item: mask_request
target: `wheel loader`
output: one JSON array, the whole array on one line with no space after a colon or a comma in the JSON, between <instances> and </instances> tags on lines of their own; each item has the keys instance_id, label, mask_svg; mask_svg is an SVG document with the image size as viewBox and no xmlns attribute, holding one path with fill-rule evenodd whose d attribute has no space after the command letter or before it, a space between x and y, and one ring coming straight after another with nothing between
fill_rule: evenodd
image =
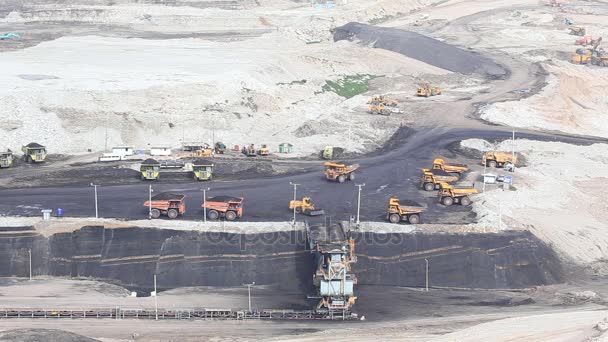
<instances>
[{"instance_id":1,"label":"wheel loader","mask_svg":"<svg viewBox=\"0 0 608 342\"><path fill-rule=\"evenodd\" d=\"M0 168L8 168L12 166L13 162L13 155L11 151L9 150L5 152L0 152Z\"/></svg>"},{"instance_id":2,"label":"wheel loader","mask_svg":"<svg viewBox=\"0 0 608 342\"><path fill-rule=\"evenodd\" d=\"M400 205L400 198L391 197L389 200L387 214L387 220L392 223L407 222L411 224L418 224L420 221L420 214L425 210L421 207L409 206L404 206Z\"/></svg>"},{"instance_id":3,"label":"wheel loader","mask_svg":"<svg viewBox=\"0 0 608 342\"><path fill-rule=\"evenodd\" d=\"M24 155L25 162L30 163L41 163L45 161L47 154L46 147L37 143L33 142L21 147Z\"/></svg>"},{"instance_id":4,"label":"wheel loader","mask_svg":"<svg viewBox=\"0 0 608 342\"><path fill-rule=\"evenodd\" d=\"M323 209L316 209L312 202L310 197L303 197L302 200L291 200L289 203L289 209L292 210L295 208L295 211L298 213L309 216L317 216L325 214Z\"/></svg>"},{"instance_id":5,"label":"wheel loader","mask_svg":"<svg viewBox=\"0 0 608 342\"><path fill-rule=\"evenodd\" d=\"M452 183L459 180L459 177L452 174L447 173L440 170L426 169L422 169L422 175L420 179L420 184L421 188L427 191L431 191L436 190L440 188L440 183L443 182L448 183Z\"/></svg>"},{"instance_id":6,"label":"wheel loader","mask_svg":"<svg viewBox=\"0 0 608 342\"><path fill-rule=\"evenodd\" d=\"M580 49L580 48L576 50L576 51L571 57L571 63L576 64L583 65L588 64L593 56L594 51L591 49Z\"/></svg>"},{"instance_id":7,"label":"wheel loader","mask_svg":"<svg viewBox=\"0 0 608 342\"><path fill-rule=\"evenodd\" d=\"M347 179L353 181L354 181L355 177L355 171L359 168L359 164L347 165L341 163L327 162L324 164L326 167L324 174L327 180L336 181L339 183L344 183Z\"/></svg>"},{"instance_id":8,"label":"wheel loader","mask_svg":"<svg viewBox=\"0 0 608 342\"><path fill-rule=\"evenodd\" d=\"M482 165L494 168L499 167L504 167L506 163L510 163L517 166L518 156L510 152L489 151L485 153L482 157Z\"/></svg>"},{"instance_id":9,"label":"wheel loader","mask_svg":"<svg viewBox=\"0 0 608 342\"><path fill-rule=\"evenodd\" d=\"M440 95L442 94L442 90L438 87L432 86L427 82L426 82L421 85L418 88L416 95L422 97L426 97Z\"/></svg>"},{"instance_id":10,"label":"wheel loader","mask_svg":"<svg viewBox=\"0 0 608 342\"><path fill-rule=\"evenodd\" d=\"M206 211L206 215L208 219L212 220L216 220L222 217L229 221L233 221L238 218L242 217L243 209L243 197L221 196L216 196L207 199L202 203L201 207Z\"/></svg>"},{"instance_id":11,"label":"wheel loader","mask_svg":"<svg viewBox=\"0 0 608 342\"><path fill-rule=\"evenodd\" d=\"M570 26L567 28L571 31L569 33L572 35L581 36L585 36L586 34L586 30L584 27L578 26Z\"/></svg>"},{"instance_id":12,"label":"wheel loader","mask_svg":"<svg viewBox=\"0 0 608 342\"><path fill-rule=\"evenodd\" d=\"M152 197L152 202L148 201L148 200L144 202L144 207L149 208L151 207L150 216L155 219L159 218L162 215L164 215L171 219L174 219L181 215L185 214L185 195L179 194L170 193L164 192L166 193L160 193Z\"/></svg>"},{"instance_id":13,"label":"wheel loader","mask_svg":"<svg viewBox=\"0 0 608 342\"><path fill-rule=\"evenodd\" d=\"M469 170L468 166L464 164L454 164L446 163L444 159L440 158L436 158L433 162L433 170L440 170L450 174L459 178L461 177L461 175Z\"/></svg>"},{"instance_id":14,"label":"wheel loader","mask_svg":"<svg viewBox=\"0 0 608 342\"><path fill-rule=\"evenodd\" d=\"M447 183L443 182L440 185L440 189L438 192L438 198L439 202L446 206L450 206L455 203L465 206L471 205L472 201L469 196L478 193L477 189L469 187L453 187Z\"/></svg>"}]
</instances>

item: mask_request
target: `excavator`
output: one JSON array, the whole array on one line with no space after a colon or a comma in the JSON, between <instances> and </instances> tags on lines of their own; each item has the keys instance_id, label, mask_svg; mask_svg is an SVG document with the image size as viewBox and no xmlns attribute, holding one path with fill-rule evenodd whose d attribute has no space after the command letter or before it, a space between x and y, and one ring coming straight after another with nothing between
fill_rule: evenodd
<instances>
[{"instance_id":1,"label":"excavator","mask_svg":"<svg viewBox=\"0 0 608 342\"><path fill-rule=\"evenodd\" d=\"M309 216L315 216L324 215L325 213L323 209L316 209L310 197L303 197L302 200L291 200L289 203L289 209L294 210L298 213Z\"/></svg>"},{"instance_id":2,"label":"excavator","mask_svg":"<svg viewBox=\"0 0 608 342\"><path fill-rule=\"evenodd\" d=\"M455 203L458 203L464 206L469 206L472 202L469 196L478 193L477 189L469 187L453 187L447 183L443 182L440 185L440 189L438 192L438 196L439 202L446 206L450 206Z\"/></svg>"},{"instance_id":3,"label":"excavator","mask_svg":"<svg viewBox=\"0 0 608 342\"><path fill-rule=\"evenodd\" d=\"M431 86L429 82L424 82L423 84L419 86L416 94L417 96L426 97L438 95L442 95L442 91L439 87Z\"/></svg>"},{"instance_id":4,"label":"excavator","mask_svg":"<svg viewBox=\"0 0 608 342\"><path fill-rule=\"evenodd\" d=\"M392 223L398 223L403 221L412 224L416 224L420 222L420 214L425 210L421 207L409 206L404 206L400 205L400 198L391 197L389 200L387 214L387 219Z\"/></svg>"}]
</instances>

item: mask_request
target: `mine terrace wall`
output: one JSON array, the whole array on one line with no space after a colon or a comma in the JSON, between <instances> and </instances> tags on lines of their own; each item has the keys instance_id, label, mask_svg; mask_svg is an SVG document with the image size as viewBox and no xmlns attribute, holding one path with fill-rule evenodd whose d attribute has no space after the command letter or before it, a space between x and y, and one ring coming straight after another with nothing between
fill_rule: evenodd
<instances>
[{"instance_id":1,"label":"mine terrace wall","mask_svg":"<svg viewBox=\"0 0 608 342\"><path fill-rule=\"evenodd\" d=\"M304 231L290 231L261 234L238 234L182 231L135 227L131 228L110 229L99 226L87 226L74 231L43 236L31 227L0 227L0 276L15 276L26 277L28 273L28 249L32 249L33 274L72 277L87 277L110 280L128 287L149 288L153 274L158 274L158 286L165 289L188 286L237 286L254 281L258 284L274 284L284 288L308 290L312 285L313 259L307 248L306 237ZM562 265L552 250L528 232L507 232L499 234L392 234L354 233L358 262L353 266L360 284L400 286L423 286L425 282L425 257L429 262L431 286L486 288L519 288L560 282L564 280Z\"/></svg>"}]
</instances>

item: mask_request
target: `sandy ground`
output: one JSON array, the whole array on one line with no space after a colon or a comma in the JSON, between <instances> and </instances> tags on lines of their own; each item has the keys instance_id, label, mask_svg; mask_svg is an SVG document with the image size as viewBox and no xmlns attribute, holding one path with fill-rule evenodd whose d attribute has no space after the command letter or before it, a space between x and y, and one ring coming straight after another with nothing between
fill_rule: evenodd
<instances>
[{"instance_id":1,"label":"sandy ground","mask_svg":"<svg viewBox=\"0 0 608 342\"><path fill-rule=\"evenodd\" d=\"M125 4L107 5L72 5L67 8L51 4L34 5L26 11L16 8L0 20L0 26L24 25L24 39L28 39L28 24L44 32L46 22L67 23L65 36L24 49L1 53L0 60L8 72L2 73L1 106L7 114L0 123L6 138L3 147L18 151L22 145L34 140L47 145L52 152L72 153L104 149L107 129L107 146L129 144L144 149L157 144L179 146L182 142L222 140L229 144L268 143L274 151L281 142L293 142L299 155L317 152L325 145L342 144L345 136L349 136L350 150L361 150L364 145L377 146L393 132L386 127L395 127L394 120L371 116L364 111L369 95L347 100L330 92L321 92L326 80L336 80L345 75L363 74L412 77L423 74L445 74L445 71L391 52L344 43L331 43L329 28L354 20L366 21L398 10L403 13L428 5L430 1L403 0L378 2L371 6L362 1L349 2L338 10L318 11L308 5L284 1L265 2L260 6L238 10ZM397 121L412 121L403 115ZM239 36L243 31L249 35L244 38Z\"/></svg>"},{"instance_id":2,"label":"sandy ground","mask_svg":"<svg viewBox=\"0 0 608 342\"><path fill-rule=\"evenodd\" d=\"M500 211L502 215L502 229L528 229L551 245L567 259L573 259L578 265L591 266L598 262L598 268L608 256L608 252L605 247L608 243L605 231L608 225L603 214L608 208L602 196L608 189L608 157L606 144L596 144L588 146L577 146L560 143L515 140L515 151L526 157L527 165L517 169L513 175L516 191L507 191L497 190L495 186L487 187L486 192L479 196L473 207L479 217L479 225L498 226ZM494 144L478 139L462 141L461 146L481 151L494 149L508 151L512 150L512 141L506 141Z\"/></svg>"},{"instance_id":3,"label":"sandy ground","mask_svg":"<svg viewBox=\"0 0 608 342\"><path fill-rule=\"evenodd\" d=\"M366 341L380 337L385 341L477 341L481 335L485 340L501 341L544 341L549 340L580 341L601 335L602 329L595 327L608 316L603 300L608 290L604 280L589 284L563 285L515 292L436 289L426 292L415 289L366 287L362 289L368 296L375 293L381 303L392 296L399 305L391 308L384 307L371 300L361 307L369 317L366 321L350 322L330 322L190 321L94 320L49 320L0 320L0 332L5 333L17 328L38 329L59 329L104 341L157 341L162 340L199 341L203 339L249 341L253 339L285 341L313 341L326 340L329 336L336 341ZM36 278L32 281L14 278L1 278L0 293L3 297L3 308L92 308L96 307L153 308L153 297L130 297L129 291L117 286L90 280L71 280L56 278ZM159 308L223 307L246 308L247 294L245 288L222 289L199 287L160 292L158 299ZM253 306L260 307L273 303L292 304L298 302L297 296L276 288L259 286L252 289ZM528 303L520 305L496 304L506 299L511 302Z\"/></svg>"}]
</instances>

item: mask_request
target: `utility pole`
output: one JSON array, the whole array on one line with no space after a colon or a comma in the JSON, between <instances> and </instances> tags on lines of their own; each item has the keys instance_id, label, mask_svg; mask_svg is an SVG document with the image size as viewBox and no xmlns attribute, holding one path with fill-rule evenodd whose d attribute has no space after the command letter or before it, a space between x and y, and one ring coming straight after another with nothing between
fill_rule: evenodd
<instances>
[{"instance_id":1,"label":"utility pole","mask_svg":"<svg viewBox=\"0 0 608 342\"><path fill-rule=\"evenodd\" d=\"M366 186L365 185L365 183L361 184L356 184L356 185L358 188L358 194L357 209L356 224L359 225L360 223L360 213L361 195L362 187Z\"/></svg>"},{"instance_id":2,"label":"utility pole","mask_svg":"<svg viewBox=\"0 0 608 342\"><path fill-rule=\"evenodd\" d=\"M149 219L152 219L152 194L153 190L151 184L149 186Z\"/></svg>"},{"instance_id":3,"label":"utility pole","mask_svg":"<svg viewBox=\"0 0 608 342\"><path fill-rule=\"evenodd\" d=\"M28 250L29 254L29 279L31 282L32 278L32 252L31 248Z\"/></svg>"},{"instance_id":4,"label":"utility pole","mask_svg":"<svg viewBox=\"0 0 608 342\"><path fill-rule=\"evenodd\" d=\"M203 207L204 221L205 225L207 221L207 210L205 206L206 200L206 191L212 190L209 188L204 188L200 190L203 192Z\"/></svg>"},{"instance_id":5,"label":"utility pole","mask_svg":"<svg viewBox=\"0 0 608 342\"><path fill-rule=\"evenodd\" d=\"M515 130L513 127L512 134L512 154L513 170L512 170L514 173L515 169L515 150L514 152L515 146Z\"/></svg>"},{"instance_id":6,"label":"utility pole","mask_svg":"<svg viewBox=\"0 0 608 342\"><path fill-rule=\"evenodd\" d=\"M426 268L426 292L430 291L429 290L429 264L428 259L425 258Z\"/></svg>"},{"instance_id":7,"label":"utility pole","mask_svg":"<svg viewBox=\"0 0 608 342\"><path fill-rule=\"evenodd\" d=\"M295 202L297 199L297 186L300 185L292 182L289 184L293 186L293 201ZM296 221L296 207L294 204L293 211L293 224L295 227Z\"/></svg>"},{"instance_id":8,"label":"utility pole","mask_svg":"<svg viewBox=\"0 0 608 342\"><path fill-rule=\"evenodd\" d=\"M95 218L97 218L99 217L98 212L98 199L97 186L99 186L93 183L90 183L91 186L94 187L95 205Z\"/></svg>"},{"instance_id":9,"label":"utility pole","mask_svg":"<svg viewBox=\"0 0 608 342\"><path fill-rule=\"evenodd\" d=\"M255 286L255 282L250 283L252 284L245 284L243 285L248 287L248 310L251 314L252 309L251 298L251 288L254 284Z\"/></svg>"},{"instance_id":10,"label":"utility pole","mask_svg":"<svg viewBox=\"0 0 608 342\"><path fill-rule=\"evenodd\" d=\"M498 201L498 207L499 211L498 220L498 229L501 230L502 222L502 214L501 203L502 202Z\"/></svg>"},{"instance_id":11,"label":"utility pole","mask_svg":"<svg viewBox=\"0 0 608 342\"><path fill-rule=\"evenodd\" d=\"M154 293L155 311L155 320L158 320L158 311L157 294L157 277L155 273L154 276Z\"/></svg>"}]
</instances>

